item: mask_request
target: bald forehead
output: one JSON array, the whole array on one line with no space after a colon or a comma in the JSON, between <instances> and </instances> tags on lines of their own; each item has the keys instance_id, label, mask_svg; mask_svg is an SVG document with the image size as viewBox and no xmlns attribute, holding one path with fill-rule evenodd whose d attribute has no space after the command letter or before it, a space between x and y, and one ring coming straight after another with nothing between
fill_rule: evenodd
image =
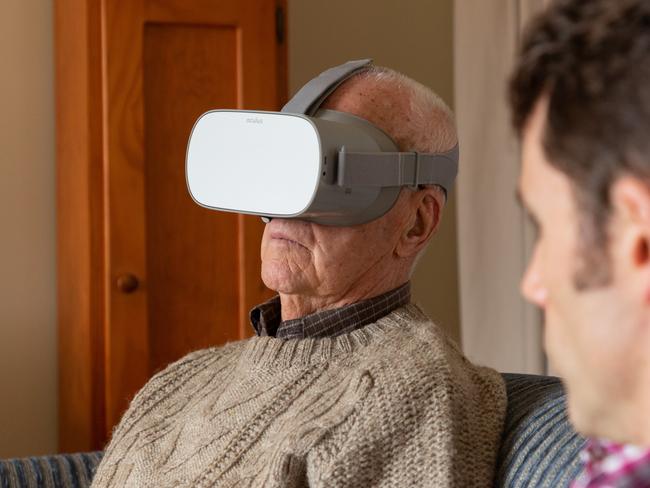
<instances>
[{"instance_id":1,"label":"bald forehead","mask_svg":"<svg viewBox=\"0 0 650 488\"><path fill-rule=\"evenodd\" d=\"M388 134L402 151L436 152L446 151L457 145L457 136L452 114L444 102L426 87L395 72L389 71L372 72L359 74L346 81L328 97L322 107L349 113L364 118Z\"/></svg>"},{"instance_id":2,"label":"bald forehead","mask_svg":"<svg viewBox=\"0 0 650 488\"><path fill-rule=\"evenodd\" d=\"M390 135L394 132L391 122L395 113L401 113L407 110L410 102L409 95L397 83L381 82L361 76L357 76L346 81L331 94L323 103L322 108L336 110L348 113L364 118Z\"/></svg>"}]
</instances>

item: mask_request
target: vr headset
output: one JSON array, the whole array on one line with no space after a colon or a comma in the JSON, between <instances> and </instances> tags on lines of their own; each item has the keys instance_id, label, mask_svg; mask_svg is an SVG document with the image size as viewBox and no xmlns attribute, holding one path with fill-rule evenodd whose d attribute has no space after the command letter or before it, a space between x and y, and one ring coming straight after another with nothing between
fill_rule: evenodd
<instances>
[{"instance_id":1,"label":"vr headset","mask_svg":"<svg viewBox=\"0 0 650 488\"><path fill-rule=\"evenodd\" d=\"M402 186L439 185L447 192L451 190L458 168L458 147L441 154L432 153L400 152L389 136L366 120L343 112L320 109L320 105L338 86L353 75L369 68L372 60L358 60L329 69L310 81L278 112L239 110L213 110L201 115L192 129L186 154L186 178L189 191L195 202L206 208L223 211L257 215L267 222L273 218L295 218L326 225L347 226L361 224L378 218L393 207Z\"/></svg>"}]
</instances>

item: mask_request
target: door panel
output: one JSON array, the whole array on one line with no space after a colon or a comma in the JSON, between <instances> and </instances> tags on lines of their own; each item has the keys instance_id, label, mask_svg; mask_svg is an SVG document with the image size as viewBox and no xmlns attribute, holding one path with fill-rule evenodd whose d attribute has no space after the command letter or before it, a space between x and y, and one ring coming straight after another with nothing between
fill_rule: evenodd
<instances>
[{"instance_id":1,"label":"door panel","mask_svg":"<svg viewBox=\"0 0 650 488\"><path fill-rule=\"evenodd\" d=\"M185 186L185 157L187 141L194 122L209 107L235 108L237 104L236 68L237 38L235 28L160 24L148 24L144 32L145 158L146 240L150 370L157 370L190 351L239 338L238 315L238 269L237 215L223 214L204 209L193 202Z\"/></svg>"}]
</instances>

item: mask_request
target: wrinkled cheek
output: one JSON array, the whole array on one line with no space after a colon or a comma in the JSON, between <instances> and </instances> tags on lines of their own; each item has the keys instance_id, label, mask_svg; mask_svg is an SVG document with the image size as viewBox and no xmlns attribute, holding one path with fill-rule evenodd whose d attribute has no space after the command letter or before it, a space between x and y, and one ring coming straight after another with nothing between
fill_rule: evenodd
<instances>
[{"instance_id":1,"label":"wrinkled cheek","mask_svg":"<svg viewBox=\"0 0 650 488\"><path fill-rule=\"evenodd\" d=\"M311 276L309 264L305 259L296 258L292 253L284 253L268 252L262 260L261 277L266 286L275 291L289 293L308 286L313 281Z\"/></svg>"},{"instance_id":2,"label":"wrinkled cheek","mask_svg":"<svg viewBox=\"0 0 650 488\"><path fill-rule=\"evenodd\" d=\"M285 272L296 273L302 273L311 268L311 264L312 257L308 250L294 244L277 243L273 243L264 250L262 257L262 264L263 270L266 268L273 268L277 269L284 268Z\"/></svg>"},{"instance_id":3,"label":"wrinkled cheek","mask_svg":"<svg viewBox=\"0 0 650 488\"><path fill-rule=\"evenodd\" d=\"M316 254L314 257L314 267L316 272L322 281L341 283L346 282L349 278L358 274L358 270L364 260L355 253L354 249L347 247L343 253L329 254Z\"/></svg>"}]
</instances>

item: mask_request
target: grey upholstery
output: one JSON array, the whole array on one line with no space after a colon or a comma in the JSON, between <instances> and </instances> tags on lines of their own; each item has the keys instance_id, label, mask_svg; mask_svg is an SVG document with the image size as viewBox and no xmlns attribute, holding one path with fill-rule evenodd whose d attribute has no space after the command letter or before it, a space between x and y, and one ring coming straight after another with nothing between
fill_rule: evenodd
<instances>
[{"instance_id":1,"label":"grey upholstery","mask_svg":"<svg viewBox=\"0 0 650 488\"><path fill-rule=\"evenodd\" d=\"M102 456L102 452L92 452L90 453L69 454L6 460L0 461L0 488L21 488L25 487L34 488L38 487L57 488L84 488L89 486L98 464Z\"/></svg>"},{"instance_id":2,"label":"grey upholstery","mask_svg":"<svg viewBox=\"0 0 650 488\"><path fill-rule=\"evenodd\" d=\"M566 414L564 392L560 380L554 377L514 374L504 374L508 396L507 414L498 462L495 486L512 487L547 487L558 488L567 487L581 469L579 453L585 442L572 428L568 421Z\"/></svg>"},{"instance_id":3,"label":"grey upholstery","mask_svg":"<svg viewBox=\"0 0 650 488\"><path fill-rule=\"evenodd\" d=\"M559 488L567 486L580 469L579 452L585 442L570 427L565 413L564 394L560 380L552 377L512 374L504 374L508 395L508 407L501 448L498 461L495 487L540 487ZM59 488L85 488L89 485L101 457L101 452L94 452L0 461L0 488L46 487Z\"/></svg>"}]
</instances>

